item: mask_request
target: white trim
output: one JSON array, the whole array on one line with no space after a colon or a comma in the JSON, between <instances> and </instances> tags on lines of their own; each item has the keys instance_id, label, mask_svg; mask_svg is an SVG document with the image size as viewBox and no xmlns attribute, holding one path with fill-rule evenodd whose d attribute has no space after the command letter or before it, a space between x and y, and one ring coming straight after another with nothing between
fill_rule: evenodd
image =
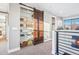
<instances>
[{"instance_id":1,"label":"white trim","mask_svg":"<svg viewBox=\"0 0 79 59\"><path fill-rule=\"evenodd\" d=\"M52 40L53 39L44 39L44 43L45 42Z\"/></svg>"},{"instance_id":2,"label":"white trim","mask_svg":"<svg viewBox=\"0 0 79 59\"><path fill-rule=\"evenodd\" d=\"M52 52L52 55L57 55L54 53L56 52L52 50L51 54Z\"/></svg>"},{"instance_id":3,"label":"white trim","mask_svg":"<svg viewBox=\"0 0 79 59\"><path fill-rule=\"evenodd\" d=\"M52 54L55 55L56 49L56 32L54 31L52 31Z\"/></svg>"},{"instance_id":4,"label":"white trim","mask_svg":"<svg viewBox=\"0 0 79 59\"><path fill-rule=\"evenodd\" d=\"M14 52L20 50L20 47L13 49L8 51L8 53Z\"/></svg>"}]
</instances>

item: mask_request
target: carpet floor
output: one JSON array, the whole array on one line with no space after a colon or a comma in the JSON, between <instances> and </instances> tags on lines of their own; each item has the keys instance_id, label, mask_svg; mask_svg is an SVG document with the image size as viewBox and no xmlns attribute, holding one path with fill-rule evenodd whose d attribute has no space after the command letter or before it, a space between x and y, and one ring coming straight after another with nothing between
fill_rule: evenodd
<instances>
[{"instance_id":1,"label":"carpet floor","mask_svg":"<svg viewBox=\"0 0 79 59\"><path fill-rule=\"evenodd\" d=\"M51 55L52 53L52 40L48 41L44 43L41 43L36 45L30 46L23 48L21 48L21 50L8 54L11 55Z\"/></svg>"}]
</instances>

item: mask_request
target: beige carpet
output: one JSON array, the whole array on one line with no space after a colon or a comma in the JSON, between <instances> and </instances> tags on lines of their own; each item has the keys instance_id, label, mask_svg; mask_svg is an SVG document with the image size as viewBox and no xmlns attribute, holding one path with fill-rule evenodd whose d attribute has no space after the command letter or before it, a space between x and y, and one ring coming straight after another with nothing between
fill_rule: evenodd
<instances>
[{"instance_id":1,"label":"beige carpet","mask_svg":"<svg viewBox=\"0 0 79 59\"><path fill-rule=\"evenodd\" d=\"M30 46L23 48L19 51L11 53L10 55L51 55L52 47L52 41L50 39L50 41L43 43L41 43L37 45Z\"/></svg>"}]
</instances>

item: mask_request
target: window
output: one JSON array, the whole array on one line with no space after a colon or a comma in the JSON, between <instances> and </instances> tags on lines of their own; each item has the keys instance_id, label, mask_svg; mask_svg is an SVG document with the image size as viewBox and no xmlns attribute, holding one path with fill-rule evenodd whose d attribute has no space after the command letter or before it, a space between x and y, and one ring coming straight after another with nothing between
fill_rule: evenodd
<instances>
[{"instance_id":1,"label":"window","mask_svg":"<svg viewBox=\"0 0 79 59\"><path fill-rule=\"evenodd\" d=\"M75 18L73 19L68 19L64 20L64 29L67 30L79 30L79 18Z\"/></svg>"},{"instance_id":2,"label":"window","mask_svg":"<svg viewBox=\"0 0 79 59\"><path fill-rule=\"evenodd\" d=\"M67 30L71 30L72 20L70 19L66 19L68 20L64 20L64 29Z\"/></svg>"}]
</instances>

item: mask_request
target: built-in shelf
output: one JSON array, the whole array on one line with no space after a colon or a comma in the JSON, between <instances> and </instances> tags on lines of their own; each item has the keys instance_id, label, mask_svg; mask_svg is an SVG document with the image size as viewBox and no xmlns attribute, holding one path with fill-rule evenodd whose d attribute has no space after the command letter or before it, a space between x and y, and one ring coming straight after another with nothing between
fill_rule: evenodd
<instances>
[{"instance_id":1,"label":"built-in shelf","mask_svg":"<svg viewBox=\"0 0 79 59\"><path fill-rule=\"evenodd\" d=\"M25 46L29 46L27 45L32 44L33 38L33 16L32 18L33 12L27 10L23 8L22 7L21 12L20 25L20 41L21 47Z\"/></svg>"}]
</instances>

